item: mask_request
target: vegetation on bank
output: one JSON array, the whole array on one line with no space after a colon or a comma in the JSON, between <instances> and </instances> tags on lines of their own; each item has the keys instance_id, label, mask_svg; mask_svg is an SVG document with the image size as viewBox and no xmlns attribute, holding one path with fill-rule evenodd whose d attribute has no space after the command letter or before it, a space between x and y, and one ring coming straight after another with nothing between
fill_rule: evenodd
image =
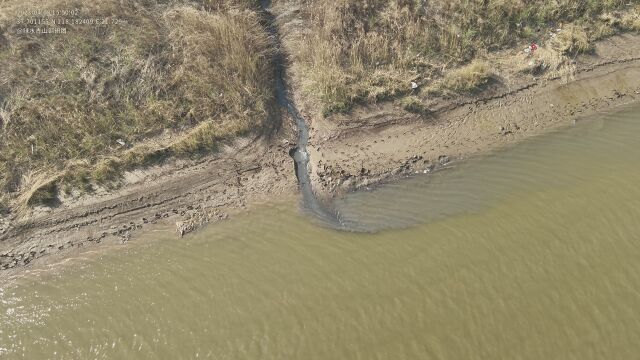
<instances>
[{"instance_id":1,"label":"vegetation on bank","mask_svg":"<svg viewBox=\"0 0 640 360\"><path fill-rule=\"evenodd\" d=\"M116 186L123 172L177 157L190 157L215 151L223 144L241 135L258 134L270 127L278 111L274 99L274 59L277 45L267 30L259 0L100 0L3 0L0 9L0 216L19 205L54 204L61 192L90 191L97 186ZM428 114L425 98L432 96L453 96L475 92L491 82L495 68L490 56L506 49L518 49L519 60L512 63L516 72L556 77L571 66L571 56L593 50L593 41L624 31L640 31L640 0L272 0L276 7L294 15L293 28L284 30L294 85L306 104L325 116L348 111L355 105L393 99L410 112ZM107 19L108 25L65 25L67 34L20 34L19 19L35 17L18 15L25 10L54 10L79 8L79 18ZM525 59L520 47L535 41L541 48Z\"/></svg>"},{"instance_id":2,"label":"vegetation on bank","mask_svg":"<svg viewBox=\"0 0 640 360\"><path fill-rule=\"evenodd\" d=\"M640 0L532 0L277 0L278 5L282 10L298 5L297 21L292 22L294 29L288 31L287 42L291 50L294 80L306 103L326 116L338 112L348 112L354 104L374 102L411 95L415 106L415 91L411 87L412 81L419 85L424 94L457 94L472 91L485 84L491 75L491 68L476 60L498 51L535 42L544 46L544 50L534 58L534 64L522 66L524 71L532 71L540 65L551 73L568 62L570 56L592 50L592 41L623 31L640 31ZM464 64L471 64L461 69L455 70Z\"/></svg>"},{"instance_id":3,"label":"vegetation on bank","mask_svg":"<svg viewBox=\"0 0 640 360\"><path fill-rule=\"evenodd\" d=\"M274 115L273 98L273 43L264 28L257 1L241 0L200 0L195 2L154 0L126 1L50 0L43 2L7 0L0 5L0 206L5 209L10 199L20 194L19 204L51 203L62 190L90 190L95 184L109 184L119 179L122 171L157 162L171 156L189 156L214 150L225 140L249 133L259 133ZM19 34L19 19L38 17L20 15L23 11L72 9L79 8L78 18L107 18L109 25L65 25L67 34Z\"/></svg>"}]
</instances>

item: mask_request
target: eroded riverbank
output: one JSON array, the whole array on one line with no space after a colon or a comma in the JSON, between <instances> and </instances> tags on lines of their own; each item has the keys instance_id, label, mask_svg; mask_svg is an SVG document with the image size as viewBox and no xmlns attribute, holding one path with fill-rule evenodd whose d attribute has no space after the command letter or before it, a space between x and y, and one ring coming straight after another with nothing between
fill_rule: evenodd
<instances>
[{"instance_id":1,"label":"eroded riverbank","mask_svg":"<svg viewBox=\"0 0 640 360\"><path fill-rule=\"evenodd\" d=\"M312 177L317 189L330 196L389 181L419 172L427 174L452 162L491 151L566 126L570 126L582 118L620 106L640 101L640 48L637 36L615 38L609 43L601 44L598 53L607 55L582 58L572 80L559 79L520 83L481 98L444 101L434 108L428 116L417 116L389 103L360 109L350 117L337 117L331 121L314 118L309 151L312 160Z\"/></svg>"},{"instance_id":2,"label":"eroded riverbank","mask_svg":"<svg viewBox=\"0 0 640 360\"><path fill-rule=\"evenodd\" d=\"M426 118L407 113L390 103L353 112L349 121L310 118L310 141L307 150L311 176L309 184L323 197L330 198L338 194L420 172L429 172L453 160L481 154L570 124L584 116L638 101L640 88L640 51L636 36L615 37L599 45L597 54L579 60L575 78L568 83L563 79L528 84L503 92L460 102L443 103ZM215 156L199 163L185 162L128 174L129 184L119 191L96 194L62 202L59 207L30 210L5 222L0 231L0 274L18 273L20 268L53 255L60 258L73 249L107 243L118 244L157 226L175 226L183 234L208 223L221 220L271 199L295 193L299 188L289 153L300 135L293 119L288 119L277 132L259 139L247 139Z\"/></svg>"},{"instance_id":3,"label":"eroded riverbank","mask_svg":"<svg viewBox=\"0 0 640 360\"><path fill-rule=\"evenodd\" d=\"M314 224L296 210L297 199L254 207L246 213L177 241L172 229L147 234L124 249L83 254L53 269L30 273L11 284L0 284L0 356L4 359L106 358L315 359L579 359L628 359L640 352L639 294L640 222L640 169L634 165L639 157L640 108L636 106L588 118L574 126L457 165L452 169L389 184L376 191L351 193L339 206L359 222L386 225L399 223L400 227L372 234L339 232Z\"/></svg>"}]
</instances>

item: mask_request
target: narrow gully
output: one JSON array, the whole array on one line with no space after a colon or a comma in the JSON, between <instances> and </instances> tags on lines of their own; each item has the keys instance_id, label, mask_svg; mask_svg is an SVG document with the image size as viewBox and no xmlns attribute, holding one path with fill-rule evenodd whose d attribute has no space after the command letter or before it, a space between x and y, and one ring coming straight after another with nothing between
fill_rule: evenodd
<instances>
[{"instance_id":1,"label":"narrow gully","mask_svg":"<svg viewBox=\"0 0 640 360\"><path fill-rule=\"evenodd\" d=\"M316 195L313 189L309 171L309 155L307 150L307 146L309 141L309 132L307 123L291 100L285 81L285 61L279 32L277 28L275 16L269 10L271 4L271 0L261 0L261 7L268 21L268 31L273 38L278 49L275 59L276 84L275 82L277 101L280 107L285 109L295 121L297 129L297 146L291 149L289 153L294 160L294 166L300 189L302 196L302 205L303 209L318 219L324 224L332 228L339 230L354 230L342 221L338 211L328 204L322 202Z\"/></svg>"}]
</instances>

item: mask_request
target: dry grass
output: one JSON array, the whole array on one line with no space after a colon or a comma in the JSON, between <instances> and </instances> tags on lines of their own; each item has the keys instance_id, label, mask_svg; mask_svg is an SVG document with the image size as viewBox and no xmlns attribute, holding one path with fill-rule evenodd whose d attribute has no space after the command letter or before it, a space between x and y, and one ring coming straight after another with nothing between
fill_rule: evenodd
<instances>
[{"instance_id":1,"label":"dry grass","mask_svg":"<svg viewBox=\"0 0 640 360\"><path fill-rule=\"evenodd\" d=\"M96 184L116 184L123 171L158 163L172 157L192 157L217 150L222 143L235 137L263 131L275 113L273 84L275 47L265 28L257 0L102 0L3 0L0 13L0 203L7 204L18 198L24 203L48 202L58 191L89 190ZM274 0L276 6L285 7L298 18L299 31L289 31L285 39L290 51L292 74L306 104L324 115L348 111L355 105L399 98L406 110L424 114L427 110L410 82L417 82L421 88L459 94L478 90L492 76L487 65L479 60L494 51L536 41L560 26L563 30L522 66L522 71L543 71L549 74L570 71L569 57L591 49L592 41L622 31L640 31L639 0L601 0L491 0ZM16 14L22 9L79 7L85 16L125 19L127 23L107 26L70 25L66 35L17 35ZM153 140L169 129L174 141L153 147Z\"/></svg>"},{"instance_id":2,"label":"dry grass","mask_svg":"<svg viewBox=\"0 0 640 360\"><path fill-rule=\"evenodd\" d=\"M531 58L525 58L522 60L532 65L522 70L528 70L534 73L539 74L544 73L551 77L555 77L560 75L559 70L567 63L566 58L563 54L550 47L538 49Z\"/></svg>"},{"instance_id":3,"label":"dry grass","mask_svg":"<svg viewBox=\"0 0 640 360\"><path fill-rule=\"evenodd\" d=\"M429 110L422 102L418 97L414 96L409 96L402 98L399 102L400 104L406 111L421 115L428 115Z\"/></svg>"},{"instance_id":4,"label":"dry grass","mask_svg":"<svg viewBox=\"0 0 640 360\"><path fill-rule=\"evenodd\" d=\"M563 28L550 42L551 47L562 54L567 55L574 55L588 52L593 50L593 44L586 30L580 26L570 25ZM602 36L602 32L597 35Z\"/></svg>"},{"instance_id":5,"label":"dry grass","mask_svg":"<svg viewBox=\"0 0 640 360\"><path fill-rule=\"evenodd\" d=\"M263 27L256 0L165 1L157 0L125 1L52 0L30 3L20 0L3 1L0 16L0 193L14 197L39 187L39 182L30 181L30 173L39 172L60 180L68 190L72 188L91 189L91 184L115 181L123 169L133 168L169 156L191 156L216 149L219 142L252 132L259 134L273 115L273 44ZM70 25L65 35L17 35L16 15L21 9L68 8L78 7L86 17L107 17L125 19L127 24L103 26ZM179 139L168 150L146 149L136 145L156 136L169 128ZM30 204L44 196L28 196Z\"/></svg>"},{"instance_id":6,"label":"dry grass","mask_svg":"<svg viewBox=\"0 0 640 360\"><path fill-rule=\"evenodd\" d=\"M631 31L640 32L640 8L636 6L635 11L624 14L621 18L620 27Z\"/></svg>"},{"instance_id":7,"label":"dry grass","mask_svg":"<svg viewBox=\"0 0 640 360\"><path fill-rule=\"evenodd\" d=\"M446 73L442 81L441 88L457 93L470 92L475 90L486 84L489 80L491 76L490 66L487 62L480 60L476 60L471 63Z\"/></svg>"},{"instance_id":8,"label":"dry grass","mask_svg":"<svg viewBox=\"0 0 640 360\"><path fill-rule=\"evenodd\" d=\"M604 12L600 18L601 23L605 24L606 26L615 30L622 30L640 32L640 5L637 1L633 1L632 3L637 4L623 11Z\"/></svg>"},{"instance_id":9,"label":"dry grass","mask_svg":"<svg viewBox=\"0 0 640 360\"><path fill-rule=\"evenodd\" d=\"M604 22L599 18L604 14L614 14L617 18L629 12L628 0L568 0L558 1L536 0L531 1L517 0L441 0L419 1L393 0L277 0L283 10L297 4L300 8L296 26L303 27L286 38L293 60L293 77L306 103L323 115L349 111L354 104L375 102L385 99L405 96L411 93L411 81L417 82L424 88L431 88L451 70L480 58L486 53L535 41L539 43L553 29L574 23L556 41L564 53L587 52L591 47L591 30ZM459 82L452 80L444 80L458 91L474 90L472 84L483 85L482 81ZM623 26L611 26L608 35L636 26L637 17L627 17ZM603 28L599 36L606 36Z\"/></svg>"},{"instance_id":10,"label":"dry grass","mask_svg":"<svg viewBox=\"0 0 640 360\"><path fill-rule=\"evenodd\" d=\"M552 31L552 36L545 46L539 48L535 53L528 57L519 57L514 60L514 67L519 71L529 73L547 78L561 78L568 82L574 78L576 66L573 60L577 54L593 51L595 41L626 31L640 32L640 24L635 23L640 17L640 5L626 6L620 10L602 13L597 20L589 22L579 22L575 24L568 24L559 30Z\"/></svg>"}]
</instances>

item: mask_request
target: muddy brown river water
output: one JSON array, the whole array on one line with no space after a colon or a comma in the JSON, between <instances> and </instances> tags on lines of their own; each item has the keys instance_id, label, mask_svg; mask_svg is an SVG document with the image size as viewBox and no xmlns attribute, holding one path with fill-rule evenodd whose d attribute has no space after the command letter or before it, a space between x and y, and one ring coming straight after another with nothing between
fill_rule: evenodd
<instances>
[{"instance_id":1,"label":"muddy brown river water","mask_svg":"<svg viewBox=\"0 0 640 360\"><path fill-rule=\"evenodd\" d=\"M335 203L343 217L378 232L372 233L340 232L316 225L297 210L295 198L264 206L179 241L172 231L156 231L122 248L83 254L42 270L33 267L22 277L0 283L0 359L531 359L634 359L640 352L640 106L585 119L568 128L489 155L455 164L452 168L427 176L418 176L371 191L353 194Z\"/></svg>"}]
</instances>

